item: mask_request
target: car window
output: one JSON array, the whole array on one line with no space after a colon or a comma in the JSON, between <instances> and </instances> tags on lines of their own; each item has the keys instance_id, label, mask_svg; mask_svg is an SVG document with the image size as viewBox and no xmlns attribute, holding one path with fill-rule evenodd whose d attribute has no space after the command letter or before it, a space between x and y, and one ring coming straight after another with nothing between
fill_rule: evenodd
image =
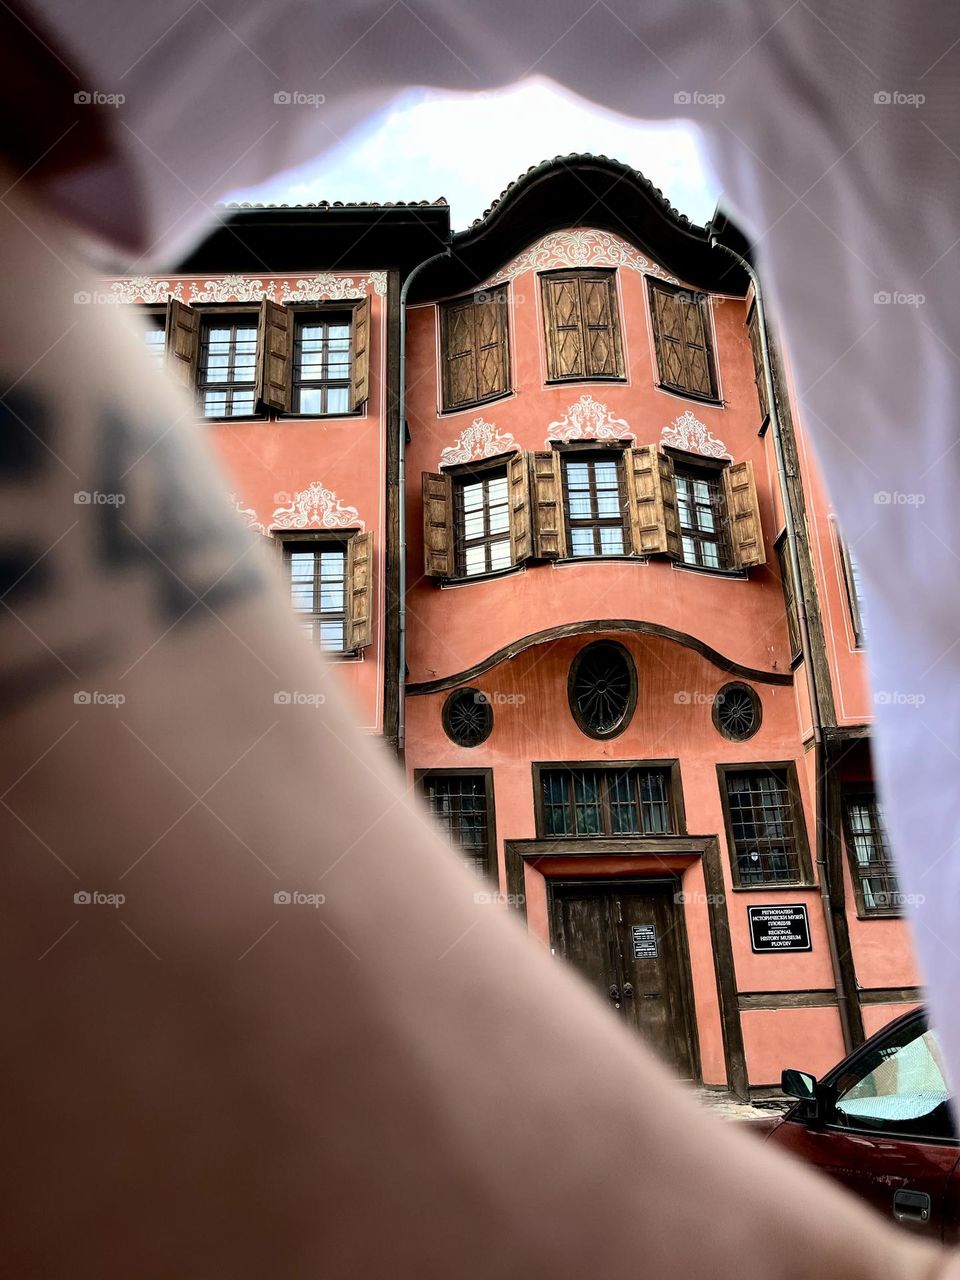
<instances>
[{"instance_id":1,"label":"car window","mask_svg":"<svg viewBox=\"0 0 960 1280\"><path fill-rule=\"evenodd\" d=\"M859 1059L837 1079L828 1123L849 1129L876 1131L918 1138L950 1138L956 1135L951 1099L945 1077L942 1054L934 1032L917 1023L896 1030L890 1039L883 1041Z\"/></svg>"}]
</instances>

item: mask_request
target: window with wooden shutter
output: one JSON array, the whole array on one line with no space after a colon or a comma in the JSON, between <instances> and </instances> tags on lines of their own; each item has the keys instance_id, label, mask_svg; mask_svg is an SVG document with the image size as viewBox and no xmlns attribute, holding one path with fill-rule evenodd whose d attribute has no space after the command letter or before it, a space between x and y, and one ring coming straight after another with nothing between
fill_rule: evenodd
<instances>
[{"instance_id":1,"label":"window with wooden shutter","mask_svg":"<svg viewBox=\"0 0 960 1280\"><path fill-rule=\"evenodd\" d=\"M367 400L369 395L371 318L371 302L369 296L365 296L354 309L353 316L352 347L352 372L350 406L353 411L359 410Z\"/></svg>"},{"instance_id":2,"label":"window with wooden shutter","mask_svg":"<svg viewBox=\"0 0 960 1280\"><path fill-rule=\"evenodd\" d=\"M352 313L324 309L320 311L300 313L296 316L295 327L291 408L294 413L322 416L351 413L352 391L351 354L351 335Z\"/></svg>"},{"instance_id":3,"label":"window with wooden shutter","mask_svg":"<svg viewBox=\"0 0 960 1280\"><path fill-rule=\"evenodd\" d=\"M863 593L859 565L855 556L849 545L837 531L849 611L854 634L854 643L858 649L866 646L866 627L863 603Z\"/></svg>"},{"instance_id":4,"label":"window with wooden shutter","mask_svg":"<svg viewBox=\"0 0 960 1280\"><path fill-rule=\"evenodd\" d=\"M775 543L784 597L789 641L792 661L799 659L802 654L802 642L795 583L790 559L786 533Z\"/></svg>"},{"instance_id":5,"label":"window with wooden shutter","mask_svg":"<svg viewBox=\"0 0 960 1280\"><path fill-rule=\"evenodd\" d=\"M704 462L677 458L674 463L675 487L680 538L681 558L685 564L707 569L724 570L739 566L733 554L728 535L729 515L729 499L722 469Z\"/></svg>"},{"instance_id":6,"label":"window with wooden shutter","mask_svg":"<svg viewBox=\"0 0 960 1280\"><path fill-rule=\"evenodd\" d=\"M742 569L765 564L766 560L757 492L752 461L731 464L723 470L730 549L735 566Z\"/></svg>"},{"instance_id":7,"label":"window with wooden shutter","mask_svg":"<svg viewBox=\"0 0 960 1280\"><path fill-rule=\"evenodd\" d=\"M282 549L288 572L291 603L306 636L326 652L343 653L346 648L347 614L347 546L343 538L308 537L283 540Z\"/></svg>"},{"instance_id":8,"label":"window with wooden shutter","mask_svg":"<svg viewBox=\"0 0 960 1280\"><path fill-rule=\"evenodd\" d=\"M292 378L293 328L294 317L290 308L266 299L261 303L259 319L257 346L260 361L258 375L256 400L261 403L280 412L287 412L290 407Z\"/></svg>"},{"instance_id":9,"label":"window with wooden shutter","mask_svg":"<svg viewBox=\"0 0 960 1280\"><path fill-rule=\"evenodd\" d=\"M710 339L709 318L706 295L677 288L651 279L649 288L653 329L661 385L692 397L715 400L717 396L715 371Z\"/></svg>"},{"instance_id":10,"label":"window with wooden shutter","mask_svg":"<svg viewBox=\"0 0 960 1280\"><path fill-rule=\"evenodd\" d=\"M255 311L223 312L217 310L205 313L200 328L200 346L198 384L203 415L208 418L226 418L240 416L252 416L256 413L260 376L260 363L257 357L259 329L259 316Z\"/></svg>"},{"instance_id":11,"label":"window with wooden shutter","mask_svg":"<svg viewBox=\"0 0 960 1280\"><path fill-rule=\"evenodd\" d=\"M761 413L761 426L765 424L769 416L769 403L763 357L758 310L755 301L750 310L747 322L752 354L755 381Z\"/></svg>"},{"instance_id":12,"label":"window with wooden shutter","mask_svg":"<svg viewBox=\"0 0 960 1280\"><path fill-rule=\"evenodd\" d=\"M624 498L620 450L607 450L601 454L586 454L578 450L563 455L561 459L564 483L565 515L568 554L572 556L592 556L621 555L626 553L626 517L627 503Z\"/></svg>"},{"instance_id":13,"label":"window with wooden shutter","mask_svg":"<svg viewBox=\"0 0 960 1280\"><path fill-rule=\"evenodd\" d=\"M423 532L424 548L424 575L429 576L451 578L455 576L455 542L453 516L452 482L450 476L442 473L424 473L422 479Z\"/></svg>"},{"instance_id":14,"label":"window with wooden shutter","mask_svg":"<svg viewBox=\"0 0 960 1280\"><path fill-rule=\"evenodd\" d=\"M651 444L625 450L624 460L627 477L627 492L633 554L664 554L674 558L679 558L680 546L672 460L660 451L657 445Z\"/></svg>"},{"instance_id":15,"label":"window with wooden shutter","mask_svg":"<svg viewBox=\"0 0 960 1280\"><path fill-rule=\"evenodd\" d=\"M535 556L544 559L555 559L567 555L566 547L561 460L559 453L552 451L534 452L531 456L532 507L534 518Z\"/></svg>"},{"instance_id":16,"label":"window with wooden shutter","mask_svg":"<svg viewBox=\"0 0 960 1280\"><path fill-rule=\"evenodd\" d=\"M443 379L443 408L447 411L482 403L501 396L510 389L506 289L500 288L482 292L444 304L441 308Z\"/></svg>"},{"instance_id":17,"label":"window with wooden shutter","mask_svg":"<svg viewBox=\"0 0 960 1280\"><path fill-rule=\"evenodd\" d=\"M347 595L346 640L345 647L350 651L370 646L373 636L372 613L373 605L373 532L367 531L352 535L347 545L346 586Z\"/></svg>"},{"instance_id":18,"label":"window with wooden shutter","mask_svg":"<svg viewBox=\"0 0 960 1280\"><path fill-rule=\"evenodd\" d=\"M549 381L624 377L621 340L614 271L571 271L540 275L544 319L547 375Z\"/></svg>"},{"instance_id":19,"label":"window with wooden shutter","mask_svg":"<svg viewBox=\"0 0 960 1280\"><path fill-rule=\"evenodd\" d=\"M200 312L171 297L168 306L166 316L164 344L167 368L177 380L192 391L196 387L200 339Z\"/></svg>"},{"instance_id":20,"label":"window with wooden shutter","mask_svg":"<svg viewBox=\"0 0 960 1280\"><path fill-rule=\"evenodd\" d=\"M507 569L512 562L511 499L507 465L483 466L479 471L458 473L452 477L455 537L455 562L457 577L471 577Z\"/></svg>"}]
</instances>

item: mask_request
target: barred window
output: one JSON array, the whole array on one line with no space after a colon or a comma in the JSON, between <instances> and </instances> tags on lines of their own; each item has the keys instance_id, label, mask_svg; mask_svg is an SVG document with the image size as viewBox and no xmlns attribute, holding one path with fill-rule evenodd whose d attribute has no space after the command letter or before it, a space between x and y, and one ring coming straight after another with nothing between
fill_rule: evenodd
<instances>
[{"instance_id":1,"label":"barred window","mask_svg":"<svg viewBox=\"0 0 960 1280\"><path fill-rule=\"evenodd\" d=\"M284 546L284 558L288 566L292 606L300 618L304 632L325 651L343 652L345 645L346 600L346 543L325 541L315 543L295 542Z\"/></svg>"},{"instance_id":2,"label":"barred window","mask_svg":"<svg viewBox=\"0 0 960 1280\"><path fill-rule=\"evenodd\" d=\"M569 457L564 459L563 469L569 553L574 556L620 555L625 553L625 512L620 475L621 464L618 456L596 458Z\"/></svg>"},{"instance_id":3,"label":"barred window","mask_svg":"<svg viewBox=\"0 0 960 1280\"><path fill-rule=\"evenodd\" d=\"M480 875L492 874L495 868L493 854L486 775L430 774L423 778L423 788L430 810L445 828L451 841L460 848L468 866Z\"/></svg>"},{"instance_id":4,"label":"barred window","mask_svg":"<svg viewBox=\"0 0 960 1280\"><path fill-rule=\"evenodd\" d=\"M860 913L864 915L898 914L903 901L883 820L882 811L875 795L871 792L847 794L844 798L845 837L851 864L851 870Z\"/></svg>"},{"instance_id":5,"label":"barred window","mask_svg":"<svg viewBox=\"0 0 960 1280\"><path fill-rule=\"evenodd\" d=\"M724 773L725 799L732 849L735 878L737 885L746 886L801 882L807 877L806 846L798 802L792 790L786 769L763 769Z\"/></svg>"},{"instance_id":6,"label":"barred window","mask_svg":"<svg viewBox=\"0 0 960 1280\"><path fill-rule=\"evenodd\" d=\"M627 769L604 768L592 769L555 768L542 770L540 777L544 836L613 836L669 833L674 830L670 799L669 769L632 767Z\"/></svg>"},{"instance_id":7,"label":"barred window","mask_svg":"<svg viewBox=\"0 0 960 1280\"><path fill-rule=\"evenodd\" d=\"M205 321L202 326L199 374L200 399L205 417L221 418L254 414L256 409L257 349L258 320L256 316L221 317Z\"/></svg>"}]
</instances>

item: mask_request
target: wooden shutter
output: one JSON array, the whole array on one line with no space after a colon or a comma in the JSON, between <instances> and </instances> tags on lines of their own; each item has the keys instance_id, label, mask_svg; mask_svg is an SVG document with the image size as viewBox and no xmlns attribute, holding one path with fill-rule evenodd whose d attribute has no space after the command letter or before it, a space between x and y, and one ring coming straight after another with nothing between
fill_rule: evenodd
<instances>
[{"instance_id":1,"label":"wooden shutter","mask_svg":"<svg viewBox=\"0 0 960 1280\"><path fill-rule=\"evenodd\" d=\"M452 484L449 476L442 473L424 473L422 480L423 526L424 546L424 573L428 576L451 578L455 575L455 551L453 517Z\"/></svg>"},{"instance_id":2,"label":"wooden shutter","mask_svg":"<svg viewBox=\"0 0 960 1280\"><path fill-rule=\"evenodd\" d=\"M509 390L509 363L505 288L476 295L447 304L442 309L443 374L443 405L447 410L488 400Z\"/></svg>"},{"instance_id":3,"label":"wooden shutter","mask_svg":"<svg viewBox=\"0 0 960 1280\"><path fill-rule=\"evenodd\" d=\"M671 459L654 444L629 448L625 453L632 546L632 554L663 554L679 559L680 549L679 524L676 505L674 476Z\"/></svg>"},{"instance_id":4,"label":"wooden shutter","mask_svg":"<svg viewBox=\"0 0 960 1280\"><path fill-rule=\"evenodd\" d=\"M165 350L167 367L176 379L192 391L196 386L200 339L200 312L171 297L167 309L165 325Z\"/></svg>"},{"instance_id":5,"label":"wooden shutter","mask_svg":"<svg viewBox=\"0 0 960 1280\"><path fill-rule=\"evenodd\" d=\"M372 619L373 605L373 533L369 531L352 535L348 541L346 569L347 592L346 649L353 650L368 646L372 643L373 633Z\"/></svg>"},{"instance_id":6,"label":"wooden shutter","mask_svg":"<svg viewBox=\"0 0 960 1280\"><path fill-rule=\"evenodd\" d=\"M584 377L586 370L581 319L580 294L576 278L541 276L541 293L543 304L548 378L552 380Z\"/></svg>"},{"instance_id":7,"label":"wooden shutter","mask_svg":"<svg viewBox=\"0 0 960 1280\"><path fill-rule=\"evenodd\" d=\"M531 461L535 539L535 553L538 558L555 559L566 555L566 541L561 464L560 454L554 451L532 453Z\"/></svg>"},{"instance_id":8,"label":"wooden shutter","mask_svg":"<svg viewBox=\"0 0 960 1280\"><path fill-rule=\"evenodd\" d=\"M754 370L754 375L761 412L761 418L764 423L769 415L769 404L764 366L757 306L753 304L748 319L748 330L750 339Z\"/></svg>"},{"instance_id":9,"label":"wooden shutter","mask_svg":"<svg viewBox=\"0 0 960 1280\"><path fill-rule=\"evenodd\" d=\"M579 278L586 372L587 376L606 377L619 377L623 374L616 297L613 275L609 273L596 277L583 275Z\"/></svg>"},{"instance_id":10,"label":"wooden shutter","mask_svg":"<svg viewBox=\"0 0 960 1280\"><path fill-rule=\"evenodd\" d=\"M651 308L660 379L666 385L707 398L715 398L715 391L706 299L703 295L669 289L651 283Z\"/></svg>"},{"instance_id":11,"label":"wooden shutter","mask_svg":"<svg viewBox=\"0 0 960 1280\"><path fill-rule=\"evenodd\" d=\"M736 567L745 568L766 564L766 560L755 480L752 461L739 462L724 468L723 477L731 549Z\"/></svg>"},{"instance_id":12,"label":"wooden shutter","mask_svg":"<svg viewBox=\"0 0 960 1280\"><path fill-rule=\"evenodd\" d=\"M533 552L530 498L529 469L527 454L522 452L510 457L508 464L508 480L511 550L512 563L520 563L530 558Z\"/></svg>"},{"instance_id":13,"label":"wooden shutter","mask_svg":"<svg viewBox=\"0 0 960 1280\"><path fill-rule=\"evenodd\" d=\"M293 333L294 316L290 308L265 299L260 305L257 345L259 363L258 367L256 399L264 405L284 413L290 409L292 389Z\"/></svg>"},{"instance_id":14,"label":"wooden shutter","mask_svg":"<svg viewBox=\"0 0 960 1280\"><path fill-rule=\"evenodd\" d=\"M356 411L367 401L369 394L370 347L371 327L371 306L370 297L366 296L353 310L352 341L351 410Z\"/></svg>"}]
</instances>

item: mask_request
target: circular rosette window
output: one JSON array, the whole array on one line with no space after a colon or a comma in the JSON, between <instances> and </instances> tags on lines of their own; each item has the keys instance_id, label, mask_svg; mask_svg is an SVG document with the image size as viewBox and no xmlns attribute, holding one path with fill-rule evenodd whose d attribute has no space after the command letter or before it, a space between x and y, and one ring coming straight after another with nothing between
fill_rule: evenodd
<instances>
[{"instance_id":1,"label":"circular rosette window","mask_svg":"<svg viewBox=\"0 0 960 1280\"><path fill-rule=\"evenodd\" d=\"M608 641L598 641L582 647L571 665L568 681L568 698L573 717L584 734L597 739L612 738L624 731L632 719L637 699L637 681L635 665L628 651L620 644Z\"/></svg>"},{"instance_id":2,"label":"circular rosette window","mask_svg":"<svg viewBox=\"0 0 960 1280\"><path fill-rule=\"evenodd\" d=\"M760 700L752 687L740 682L730 682L722 687L715 696L712 711L714 725L723 736L732 741L740 742L750 738L759 730L762 714Z\"/></svg>"},{"instance_id":3,"label":"circular rosette window","mask_svg":"<svg viewBox=\"0 0 960 1280\"><path fill-rule=\"evenodd\" d=\"M469 688L458 690L450 694L443 705L442 716L443 728L448 737L459 746L470 748L478 746L488 738L493 728L493 709L486 695L480 690Z\"/></svg>"}]
</instances>

